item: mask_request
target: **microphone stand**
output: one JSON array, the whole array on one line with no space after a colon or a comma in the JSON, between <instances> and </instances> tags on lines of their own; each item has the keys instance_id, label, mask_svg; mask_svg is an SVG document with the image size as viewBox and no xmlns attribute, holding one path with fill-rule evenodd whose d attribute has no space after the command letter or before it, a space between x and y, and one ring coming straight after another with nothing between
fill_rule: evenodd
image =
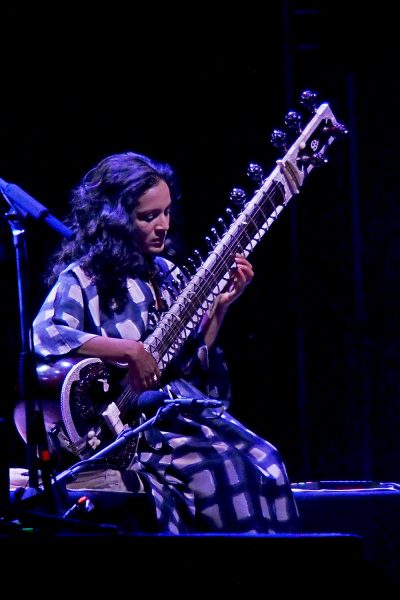
<instances>
[{"instance_id":1,"label":"microphone stand","mask_svg":"<svg viewBox=\"0 0 400 600\"><path fill-rule=\"evenodd\" d=\"M52 492L50 456L42 409L37 392L37 381L36 366L29 315L26 309L25 298L29 297L28 288L28 266L25 230L22 220L30 215L38 220L43 220L60 233L68 237L72 237L72 232L57 219L42 205L16 185L7 183L0 177L0 191L11 208L5 215L11 228L16 258L19 312L20 318L20 355L18 375L18 381L19 395L24 404L25 411L27 438L27 464L29 472L29 488L23 492L29 497L41 493L39 486L39 466L41 471L42 485L51 509L55 511L55 497ZM8 479L0 483L0 490L4 491L7 487L7 498L4 504L8 506L10 499L9 465L6 469Z\"/></svg>"},{"instance_id":2,"label":"microphone stand","mask_svg":"<svg viewBox=\"0 0 400 600\"><path fill-rule=\"evenodd\" d=\"M31 216L36 220L45 222L57 232L68 239L72 237L73 232L53 215L49 211L47 208L15 184L9 183L0 178L0 191L13 210L25 219L27 216Z\"/></svg>"},{"instance_id":3,"label":"microphone stand","mask_svg":"<svg viewBox=\"0 0 400 600\"><path fill-rule=\"evenodd\" d=\"M34 356L32 346L31 334L24 301L24 296L28 297L27 261L25 231L15 210L11 209L6 215L12 231L16 257L17 273L18 295L20 322L20 354L18 376L18 388L20 399L24 402L27 434L27 464L29 472L29 487L26 495L33 495L39 491L39 469L38 460L42 463L42 478L45 491L49 489L48 485L49 481L46 461L40 459L47 458L46 451L46 432L41 432L44 427L43 416L36 395L36 373Z\"/></svg>"}]
</instances>

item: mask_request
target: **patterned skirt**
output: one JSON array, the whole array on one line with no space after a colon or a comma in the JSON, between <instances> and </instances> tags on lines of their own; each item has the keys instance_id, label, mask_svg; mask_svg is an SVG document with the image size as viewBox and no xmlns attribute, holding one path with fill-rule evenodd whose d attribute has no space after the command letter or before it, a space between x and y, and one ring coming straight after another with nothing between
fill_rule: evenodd
<instances>
[{"instance_id":1,"label":"patterned skirt","mask_svg":"<svg viewBox=\"0 0 400 600\"><path fill-rule=\"evenodd\" d=\"M285 533L298 531L298 512L283 461L275 447L245 427L227 412L203 411L195 414L179 410L175 413L170 412L138 434L136 451L128 464L122 469L103 464L102 468L79 472L73 483L66 485L69 490L99 491L132 494L145 495L147 503L146 518L142 522L139 515L132 515L132 529L143 531L175 534L204 532L215 533ZM128 529L130 521L122 504L118 511Z\"/></svg>"}]
</instances>

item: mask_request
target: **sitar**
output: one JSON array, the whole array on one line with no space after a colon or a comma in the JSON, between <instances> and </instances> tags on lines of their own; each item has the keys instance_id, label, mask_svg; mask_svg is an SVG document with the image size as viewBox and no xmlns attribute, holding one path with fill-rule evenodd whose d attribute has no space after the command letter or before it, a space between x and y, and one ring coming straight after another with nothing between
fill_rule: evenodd
<instances>
[{"instance_id":1,"label":"sitar","mask_svg":"<svg viewBox=\"0 0 400 600\"><path fill-rule=\"evenodd\" d=\"M161 373L166 369L228 282L236 252L248 256L275 222L293 197L299 194L305 179L314 169L327 162L326 153L333 141L347 132L344 126L337 121L328 103L312 107L312 116L307 125L300 131L296 114L292 112L288 118L298 127L297 138L285 151L283 158L277 160L274 168L267 178L262 177L252 198L242 206L236 217L231 211L231 221L215 242L208 254L180 291L168 310L164 313L154 330L143 342L146 349L156 360ZM45 403L45 416L46 426L54 427L62 437L64 447L81 460L88 458L121 433L125 419L139 394L128 381L126 368L122 365L111 365L97 358L71 359L65 358L58 361L56 365L42 365L38 367L38 377L53 399ZM54 381L62 379L61 390L54 395ZM274 132L280 141L286 137L279 132Z\"/></svg>"}]
</instances>

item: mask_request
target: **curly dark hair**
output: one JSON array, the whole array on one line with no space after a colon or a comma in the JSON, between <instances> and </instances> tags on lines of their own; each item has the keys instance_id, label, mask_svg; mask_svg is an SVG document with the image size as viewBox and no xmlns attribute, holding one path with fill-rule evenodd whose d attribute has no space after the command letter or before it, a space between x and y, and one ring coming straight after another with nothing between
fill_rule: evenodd
<instances>
[{"instance_id":1,"label":"curly dark hair","mask_svg":"<svg viewBox=\"0 0 400 600\"><path fill-rule=\"evenodd\" d=\"M154 258L145 256L139 251L135 241L132 213L139 199L143 194L162 180L167 183L173 201L179 197L177 178L171 166L166 163L162 163L140 154L126 152L109 156L103 159L86 174L76 188L72 190L71 210L66 222L73 234L69 240L64 241L61 248L53 258L48 283L52 284L62 270L71 263L77 261L97 286L101 306L106 312L122 310L127 296L126 281L127 277L138 277L148 280L151 276L158 277Z\"/></svg>"}]
</instances>

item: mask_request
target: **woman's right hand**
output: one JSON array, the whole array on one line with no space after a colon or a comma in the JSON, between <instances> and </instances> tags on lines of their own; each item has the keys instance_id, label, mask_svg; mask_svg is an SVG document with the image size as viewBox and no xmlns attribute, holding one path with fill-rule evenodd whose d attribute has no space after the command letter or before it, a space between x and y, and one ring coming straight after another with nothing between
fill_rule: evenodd
<instances>
[{"instance_id":1,"label":"woman's right hand","mask_svg":"<svg viewBox=\"0 0 400 600\"><path fill-rule=\"evenodd\" d=\"M136 392L140 392L153 389L159 387L160 372L157 363L150 353L146 350L142 342L133 342L127 356L129 375L132 385Z\"/></svg>"},{"instance_id":2,"label":"woman's right hand","mask_svg":"<svg viewBox=\"0 0 400 600\"><path fill-rule=\"evenodd\" d=\"M134 389L139 393L143 391L154 389L159 387L160 372L156 362L152 356L145 348L142 342L133 340L114 338L103 336L94 336L78 349L79 354L87 356L93 356L103 359L126 364L128 365L129 378Z\"/></svg>"}]
</instances>

